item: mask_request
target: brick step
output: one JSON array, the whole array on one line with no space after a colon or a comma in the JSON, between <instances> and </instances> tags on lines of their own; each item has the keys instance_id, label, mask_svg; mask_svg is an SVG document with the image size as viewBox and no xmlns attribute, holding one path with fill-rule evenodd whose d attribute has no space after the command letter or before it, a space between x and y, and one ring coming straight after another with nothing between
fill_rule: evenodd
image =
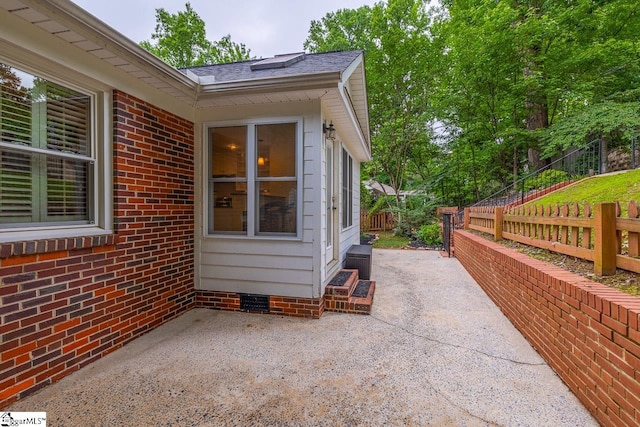
<instances>
[{"instance_id":1,"label":"brick step","mask_svg":"<svg viewBox=\"0 0 640 427\"><path fill-rule=\"evenodd\" d=\"M342 269L330 280L325 289L325 294L340 296L350 296L358 281L358 269Z\"/></svg>"},{"instance_id":2,"label":"brick step","mask_svg":"<svg viewBox=\"0 0 640 427\"><path fill-rule=\"evenodd\" d=\"M325 310L328 311L358 314L370 314L374 296L375 288L375 281L363 280L358 280L357 270L342 270L330 281L325 290Z\"/></svg>"}]
</instances>

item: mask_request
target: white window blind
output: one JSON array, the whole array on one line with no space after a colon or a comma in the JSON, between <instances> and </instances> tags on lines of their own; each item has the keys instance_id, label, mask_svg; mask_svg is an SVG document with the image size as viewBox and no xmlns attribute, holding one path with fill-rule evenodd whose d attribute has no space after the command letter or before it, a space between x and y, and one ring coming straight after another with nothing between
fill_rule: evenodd
<instances>
[{"instance_id":1,"label":"white window blind","mask_svg":"<svg viewBox=\"0 0 640 427\"><path fill-rule=\"evenodd\" d=\"M91 188L93 179L94 161L91 148L91 122L92 100L90 96L0 63L0 228L68 223L89 223L93 221Z\"/></svg>"}]
</instances>

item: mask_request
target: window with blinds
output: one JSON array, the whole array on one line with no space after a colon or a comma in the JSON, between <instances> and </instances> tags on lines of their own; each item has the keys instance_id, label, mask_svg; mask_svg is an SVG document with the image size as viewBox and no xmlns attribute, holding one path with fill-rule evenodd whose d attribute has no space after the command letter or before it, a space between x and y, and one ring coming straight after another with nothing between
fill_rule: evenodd
<instances>
[{"instance_id":1,"label":"window with blinds","mask_svg":"<svg viewBox=\"0 0 640 427\"><path fill-rule=\"evenodd\" d=\"M93 222L92 197L91 193L95 162L91 147L91 125L92 97L4 64L0 64L0 228L7 228L59 224L84 224Z\"/></svg>"}]
</instances>

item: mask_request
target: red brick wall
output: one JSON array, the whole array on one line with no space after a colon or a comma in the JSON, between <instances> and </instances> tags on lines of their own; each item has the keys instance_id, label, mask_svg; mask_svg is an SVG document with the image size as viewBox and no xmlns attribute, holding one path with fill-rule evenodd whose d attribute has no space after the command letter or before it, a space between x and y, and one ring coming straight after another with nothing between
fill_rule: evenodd
<instances>
[{"instance_id":1,"label":"red brick wall","mask_svg":"<svg viewBox=\"0 0 640 427\"><path fill-rule=\"evenodd\" d=\"M193 238L194 234L193 187L194 177L193 124L121 92L114 92L114 199L115 235L87 238L44 240L0 245L0 408L41 388L96 360L162 323L194 306Z\"/></svg>"},{"instance_id":2,"label":"red brick wall","mask_svg":"<svg viewBox=\"0 0 640 427\"><path fill-rule=\"evenodd\" d=\"M640 299L576 275L548 263L536 260L465 231L455 231L455 254L465 268L511 321L547 361L602 425L621 426L640 426Z\"/></svg>"},{"instance_id":3,"label":"red brick wall","mask_svg":"<svg viewBox=\"0 0 640 427\"><path fill-rule=\"evenodd\" d=\"M269 301L269 314L273 314L296 317L304 317L319 318L324 312L324 298L303 298L276 296L270 296ZM239 294L232 292L201 290L196 290L196 306L206 308L228 311L240 311L240 298Z\"/></svg>"}]
</instances>

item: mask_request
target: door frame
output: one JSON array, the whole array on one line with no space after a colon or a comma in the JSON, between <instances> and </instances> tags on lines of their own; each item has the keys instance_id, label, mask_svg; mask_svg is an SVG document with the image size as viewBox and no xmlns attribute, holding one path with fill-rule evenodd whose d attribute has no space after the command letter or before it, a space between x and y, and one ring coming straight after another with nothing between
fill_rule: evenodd
<instances>
[{"instance_id":1,"label":"door frame","mask_svg":"<svg viewBox=\"0 0 640 427\"><path fill-rule=\"evenodd\" d=\"M339 201L337 168L338 162L336 155L336 142L328 138L324 138L325 144L324 148L325 166L325 200L326 204L325 213L325 249L326 265L330 265L338 261L339 257L339 219L338 215L339 211L338 207Z\"/></svg>"}]
</instances>

